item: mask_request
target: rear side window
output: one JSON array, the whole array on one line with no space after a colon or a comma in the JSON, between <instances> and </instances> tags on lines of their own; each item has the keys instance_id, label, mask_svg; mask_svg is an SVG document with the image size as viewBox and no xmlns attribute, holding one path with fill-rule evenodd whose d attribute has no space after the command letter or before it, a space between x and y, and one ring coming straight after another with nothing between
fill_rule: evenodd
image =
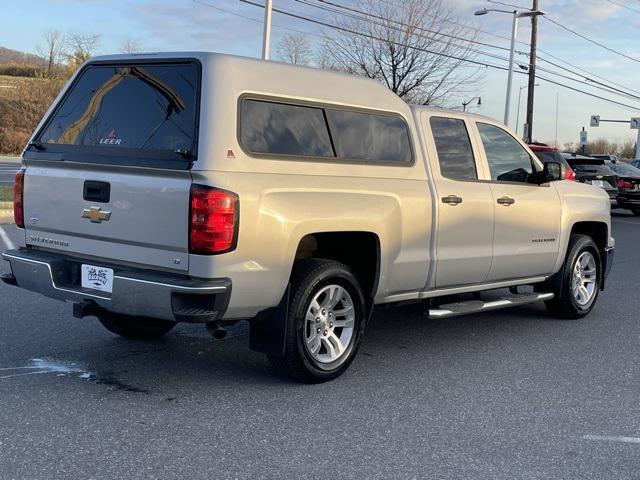
<instances>
[{"instance_id":1,"label":"rear side window","mask_svg":"<svg viewBox=\"0 0 640 480\"><path fill-rule=\"evenodd\" d=\"M323 110L318 108L252 100L246 100L242 102L241 119L241 142L250 152L257 153L283 155L333 157L334 153L324 115Z\"/></svg>"},{"instance_id":2,"label":"rear side window","mask_svg":"<svg viewBox=\"0 0 640 480\"><path fill-rule=\"evenodd\" d=\"M466 126L463 120L459 119L440 117L432 117L430 120L431 129L435 142L441 174L444 177L455 180L477 180L477 173L474 155Z\"/></svg>"},{"instance_id":3,"label":"rear side window","mask_svg":"<svg viewBox=\"0 0 640 480\"><path fill-rule=\"evenodd\" d=\"M371 162L410 164L412 160L412 153L407 124L398 116L352 111L321 106L296 105L253 99L242 99L240 109L240 120L239 132L240 142L246 150L252 153L272 155L283 155Z\"/></svg>"},{"instance_id":4,"label":"rear side window","mask_svg":"<svg viewBox=\"0 0 640 480\"><path fill-rule=\"evenodd\" d=\"M85 69L48 122L39 139L41 143L103 148L112 150L129 149L179 151L194 153L199 70L195 62L181 63L126 65L91 65Z\"/></svg>"},{"instance_id":5,"label":"rear side window","mask_svg":"<svg viewBox=\"0 0 640 480\"><path fill-rule=\"evenodd\" d=\"M346 159L355 159L375 162L396 163L411 163L411 149L407 127L401 118L393 116L334 109L326 109L327 116L335 144L338 157Z\"/></svg>"}]
</instances>

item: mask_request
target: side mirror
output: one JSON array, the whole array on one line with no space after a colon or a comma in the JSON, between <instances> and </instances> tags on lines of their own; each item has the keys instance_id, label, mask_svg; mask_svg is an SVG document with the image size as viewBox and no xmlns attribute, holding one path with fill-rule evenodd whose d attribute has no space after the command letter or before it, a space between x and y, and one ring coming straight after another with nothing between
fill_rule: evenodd
<instances>
[{"instance_id":1,"label":"side mirror","mask_svg":"<svg viewBox=\"0 0 640 480\"><path fill-rule=\"evenodd\" d=\"M541 179L543 183L562 180L565 178L566 168L562 163L550 161L551 162L545 162L544 165L542 174Z\"/></svg>"}]
</instances>

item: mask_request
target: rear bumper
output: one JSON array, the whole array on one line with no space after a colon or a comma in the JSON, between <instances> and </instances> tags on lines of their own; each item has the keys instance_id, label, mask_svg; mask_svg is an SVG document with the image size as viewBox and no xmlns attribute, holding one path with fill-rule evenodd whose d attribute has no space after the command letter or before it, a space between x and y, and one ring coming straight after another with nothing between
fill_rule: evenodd
<instances>
[{"instance_id":1,"label":"rear bumper","mask_svg":"<svg viewBox=\"0 0 640 480\"><path fill-rule=\"evenodd\" d=\"M628 206L631 207L640 207L640 194L625 194L623 193L618 196L618 205L622 207Z\"/></svg>"},{"instance_id":2,"label":"rear bumper","mask_svg":"<svg viewBox=\"0 0 640 480\"><path fill-rule=\"evenodd\" d=\"M1 278L5 282L59 300L92 306L91 312L101 309L116 313L185 322L211 322L222 318L228 305L231 292L231 280L225 278L212 280L198 279L162 272L125 268L92 261L90 263L114 269L113 290L111 294L80 287L80 266L82 261L73 257L30 249L9 250L3 254L3 259L10 263L12 273Z\"/></svg>"}]
</instances>

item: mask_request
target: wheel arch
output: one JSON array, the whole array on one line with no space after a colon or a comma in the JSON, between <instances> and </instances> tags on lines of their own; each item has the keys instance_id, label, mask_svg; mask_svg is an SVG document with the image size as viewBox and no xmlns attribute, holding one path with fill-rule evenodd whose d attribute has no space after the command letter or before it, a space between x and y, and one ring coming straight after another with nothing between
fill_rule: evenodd
<instances>
[{"instance_id":1,"label":"wheel arch","mask_svg":"<svg viewBox=\"0 0 640 480\"><path fill-rule=\"evenodd\" d=\"M589 221L584 221L580 222L577 222L572 226L571 235L578 234L586 235L593 239L597 246L600 254L602 273L602 279L600 287L604 291L606 274L608 267L607 263L609 259L607 254L607 250L610 233L609 232L609 227L605 222Z\"/></svg>"}]
</instances>

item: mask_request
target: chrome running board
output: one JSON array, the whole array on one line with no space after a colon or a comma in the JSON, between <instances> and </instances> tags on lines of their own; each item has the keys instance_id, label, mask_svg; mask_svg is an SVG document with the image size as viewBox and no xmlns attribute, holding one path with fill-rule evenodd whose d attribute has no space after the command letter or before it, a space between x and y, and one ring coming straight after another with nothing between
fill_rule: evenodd
<instances>
[{"instance_id":1,"label":"chrome running board","mask_svg":"<svg viewBox=\"0 0 640 480\"><path fill-rule=\"evenodd\" d=\"M441 305L437 308L433 309L429 309L429 316L440 318L476 313L532 303L540 301L547 301L554 298L554 293L529 293L527 294L515 294L502 296L497 300L484 302L480 300L471 300Z\"/></svg>"}]
</instances>

